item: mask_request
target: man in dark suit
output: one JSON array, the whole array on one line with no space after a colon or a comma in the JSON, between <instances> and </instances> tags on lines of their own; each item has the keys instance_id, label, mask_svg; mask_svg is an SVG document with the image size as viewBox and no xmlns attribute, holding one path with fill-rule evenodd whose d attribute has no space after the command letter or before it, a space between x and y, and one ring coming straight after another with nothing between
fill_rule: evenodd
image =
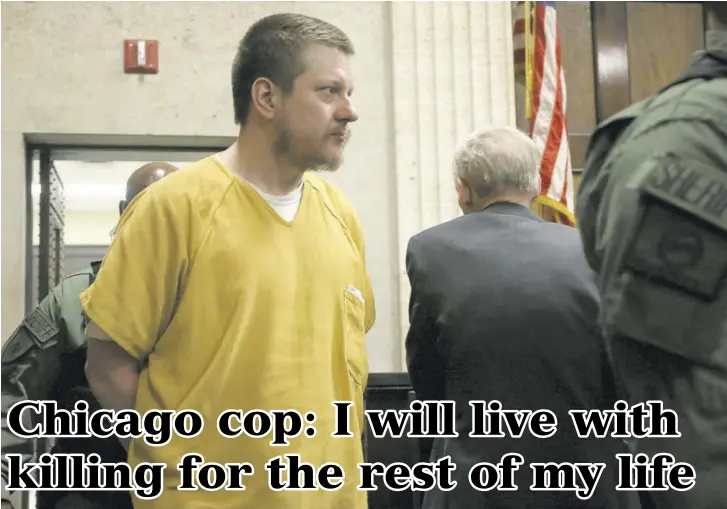
<instances>
[{"instance_id":1,"label":"man in dark suit","mask_svg":"<svg viewBox=\"0 0 727 509\"><path fill-rule=\"evenodd\" d=\"M458 484L451 492L436 488L424 494L423 509L628 508L637 495L613 489L618 483L615 454L627 452L621 439L578 438L568 410L613 409L616 395L597 321L599 302L594 276L586 264L577 229L543 221L528 208L539 191L539 151L530 138L515 129L501 128L479 132L469 137L455 153L455 177L463 216L420 233L411 239L407 253L407 270L411 285L410 326L406 342L408 369L418 400L454 400L457 437L436 437L429 461L449 456L456 467L453 478ZM471 401L500 401L503 410L551 410L557 419L557 431L549 438L535 438L526 427L520 438L512 438L504 426L505 438L469 438L473 423ZM603 463L607 465L589 499L581 500L574 491L533 491L531 463ZM515 491L472 489L469 470L481 461L497 465L507 453L521 453L524 462L514 474ZM550 486L557 486L558 476L554 475Z\"/></svg>"}]
</instances>

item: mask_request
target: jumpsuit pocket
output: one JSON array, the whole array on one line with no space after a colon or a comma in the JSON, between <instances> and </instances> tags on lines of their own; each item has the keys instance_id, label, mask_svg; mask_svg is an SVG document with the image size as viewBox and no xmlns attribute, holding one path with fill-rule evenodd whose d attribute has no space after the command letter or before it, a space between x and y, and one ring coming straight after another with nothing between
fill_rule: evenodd
<instances>
[{"instance_id":1,"label":"jumpsuit pocket","mask_svg":"<svg viewBox=\"0 0 727 509\"><path fill-rule=\"evenodd\" d=\"M345 352L349 375L359 385L365 385L368 375L367 356L365 340L365 305L361 293L356 289L349 286L344 291L343 308L343 323Z\"/></svg>"}]
</instances>

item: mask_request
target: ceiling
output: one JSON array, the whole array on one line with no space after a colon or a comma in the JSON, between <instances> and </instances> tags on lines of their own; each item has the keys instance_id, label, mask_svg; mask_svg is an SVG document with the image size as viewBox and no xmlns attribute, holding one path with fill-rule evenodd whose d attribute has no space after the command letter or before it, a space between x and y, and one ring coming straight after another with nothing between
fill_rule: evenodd
<instances>
[{"instance_id":1,"label":"ceiling","mask_svg":"<svg viewBox=\"0 0 727 509\"><path fill-rule=\"evenodd\" d=\"M103 211L118 211L118 202L124 198L126 181L133 172L145 163L133 161L92 162L67 160L55 160L54 163L64 188L65 202L66 211L92 212ZM34 209L38 207L40 189L38 164L36 160L33 175L33 183L32 192ZM187 165L176 161L172 163L178 167Z\"/></svg>"}]
</instances>

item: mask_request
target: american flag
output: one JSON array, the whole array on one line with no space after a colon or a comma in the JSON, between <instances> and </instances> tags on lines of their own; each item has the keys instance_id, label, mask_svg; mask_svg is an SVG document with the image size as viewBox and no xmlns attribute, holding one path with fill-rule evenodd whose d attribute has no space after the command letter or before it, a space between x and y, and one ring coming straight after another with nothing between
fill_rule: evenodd
<instances>
[{"instance_id":1,"label":"american flag","mask_svg":"<svg viewBox=\"0 0 727 509\"><path fill-rule=\"evenodd\" d=\"M530 122L530 135L542 153L540 172L541 188L538 204L550 210L555 221L575 226L573 187L573 179L567 131L566 110L566 86L561 60L561 52L555 4L551 1L518 1L514 7L514 56L516 81L526 86L526 108Z\"/></svg>"}]
</instances>

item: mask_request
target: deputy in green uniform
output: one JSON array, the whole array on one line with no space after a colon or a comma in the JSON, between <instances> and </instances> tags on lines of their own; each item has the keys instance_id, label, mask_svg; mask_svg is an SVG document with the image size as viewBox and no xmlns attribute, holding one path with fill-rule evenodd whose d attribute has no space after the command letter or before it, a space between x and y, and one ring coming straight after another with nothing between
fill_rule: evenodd
<instances>
[{"instance_id":1,"label":"deputy in green uniform","mask_svg":"<svg viewBox=\"0 0 727 509\"><path fill-rule=\"evenodd\" d=\"M585 251L592 266L599 274L602 298L601 324L609 340L612 363L626 400L631 404L659 399L678 415L678 438L634 438L635 451L652 457L659 453L671 453L674 461L692 464L696 473L695 483L688 481L690 476L673 474L666 491L646 491L647 505L659 509L713 509L727 507L727 287L727 78L727 2L703 2L709 18L706 47L689 70L654 97L633 105L600 125L590 142L583 179L578 192L576 209Z\"/></svg>"},{"instance_id":2,"label":"deputy in green uniform","mask_svg":"<svg viewBox=\"0 0 727 509\"><path fill-rule=\"evenodd\" d=\"M88 288L100 266L100 262L94 262L88 269L69 276L62 280L25 319L2 348L2 509L13 507L19 509L19 491L11 495L6 489L8 478L6 454L22 454L25 462L37 455L35 439L17 437L7 428L6 415L11 406L22 400L55 400L60 408L73 409L75 402L82 399L89 403L89 413L100 407L89 390L84 371L87 348L79 294ZM132 508L129 493L116 491L95 492L81 490L73 492L38 491L38 509L113 509ZM97 438L58 439L52 451L59 453L100 454L102 462L126 462L126 451L114 436L105 439ZM126 199L120 202L118 211L123 212L130 201L143 190L176 169L172 164L154 162L144 165L133 173L127 182Z\"/></svg>"}]
</instances>

